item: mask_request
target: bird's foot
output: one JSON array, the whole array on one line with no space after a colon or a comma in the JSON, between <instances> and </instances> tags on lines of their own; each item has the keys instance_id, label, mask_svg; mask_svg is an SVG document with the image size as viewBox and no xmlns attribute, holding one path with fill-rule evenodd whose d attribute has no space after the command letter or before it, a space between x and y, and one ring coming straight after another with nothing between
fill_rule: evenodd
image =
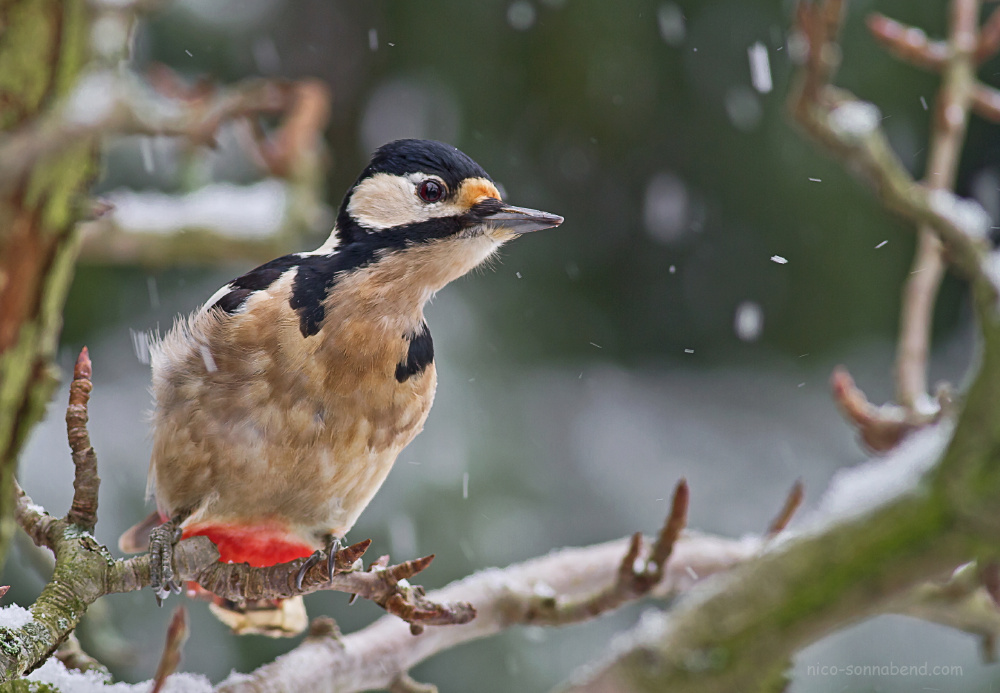
<instances>
[{"instance_id":1,"label":"bird's foot","mask_svg":"<svg viewBox=\"0 0 1000 693\"><path fill-rule=\"evenodd\" d=\"M155 593L158 605L162 605L162 600L172 593L180 593L182 589L181 585L176 582L172 564L174 547L182 535L179 518L175 518L160 525L152 530L149 535L150 583Z\"/></svg>"},{"instance_id":2,"label":"bird's foot","mask_svg":"<svg viewBox=\"0 0 1000 693\"><path fill-rule=\"evenodd\" d=\"M341 542L339 538L335 537L328 537L326 550L327 554L327 568L330 581L335 574L337 558L338 553L341 549ZM321 561L323 557L323 551L316 551L308 557L297 572L295 580L295 585L297 590L301 590L305 576L310 569Z\"/></svg>"}]
</instances>

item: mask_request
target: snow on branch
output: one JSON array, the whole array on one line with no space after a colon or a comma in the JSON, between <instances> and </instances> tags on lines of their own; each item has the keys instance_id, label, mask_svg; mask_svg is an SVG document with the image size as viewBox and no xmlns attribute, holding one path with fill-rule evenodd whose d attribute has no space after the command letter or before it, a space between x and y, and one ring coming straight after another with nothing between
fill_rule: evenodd
<instances>
[{"instance_id":1,"label":"snow on branch","mask_svg":"<svg viewBox=\"0 0 1000 693\"><path fill-rule=\"evenodd\" d=\"M330 89L319 80L252 79L222 87L202 79L190 85L164 66L154 66L144 78L117 68L95 69L84 75L57 107L18 130L0 137L0 194L13 189L28 172L74 143L97 142L111 135L174 136L196 146L214 147L221 126L238 122L239 145L265 178L249 185L215 182L176 196L150 191L115 190L108 194L82 224L82 257L104 261L162 263L181 257L203 261L244 256L267 259L284 250L289 237L306 229L326 229L330 216L322 199L322 134L330 115ZM257 119L263 115L281 115L281 123L271 132L265 133Z\"/></svg>"}]
</instances>

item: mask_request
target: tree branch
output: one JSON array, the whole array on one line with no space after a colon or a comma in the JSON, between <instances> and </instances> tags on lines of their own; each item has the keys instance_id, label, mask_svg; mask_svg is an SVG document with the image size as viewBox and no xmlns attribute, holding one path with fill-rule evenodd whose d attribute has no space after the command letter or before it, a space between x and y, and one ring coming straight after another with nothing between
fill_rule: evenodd
<instances>
[{"instance_id":1,"label":"tree branch","mask_svg":"<svg viewBox=\"0 0 1000 693\"><path fill-rule=\"evenodd\" d=\"M430 627L415 638L400 620L386 616L360 631L332 640L307 640L287 654L247 675L234 675L218 685L220 693L246 693L272 690L279 685L288 690L337 690L341 693L386 688L398 677L432 655L465 642L489 636L518 624L545 624L537 618L540 599L571 604L617 582L623 555L628 554L632 538L582 548L562 549L524 563L477 573L426 595L436 602L467 601L476 605L478 616L471 623L444 628ZM693 533L678 537L664 571L663 579L650 593L662 599L690 589L696 582L752 558L760 552L763 542L756 537L734 540Z\"/></svg>"},{"instance_id":2,"label":"tree branch","mask_svg":"<svg viewBox=\"0 0 1000 693\"><path fill-rule=\"evenodd\" d=\"M977 203L959 198L944 190L931 190L916 183L891 149L881 128L879 111L874 105L857 99L850 93L830 85L826 80L833 72L835 59L820 57L841 55L835 34L827 30L838 27L829 16L838 15L843 0L827 0L816 4L799 2L800 34L808 38L809 49L799 82L790 99L791 111L797 123L832 155L850 163L850 168L872 183L885 206L919 225L925 225L936 233L945 246L951 264L969 280L981 285L982 290L995 296L997 291L990 269L984 265L989 249L986 235L990 222L988 215Z\"/></svg>"},{"instance_id":3,"label":"tree branch","mask_svg":"<svg viewBox=\"0 0 1000 693\"><path fill-rule=\"evenodd\" d=\"M214 135L223 122L260 114L284 112L292 101L293 89L291 84L283 81L252 79L224 90L202 89L195 95L171 99L156 94L143 86L134 75L109 71L90 73L77 84L75 92L57 110L0 140L0 160L6 162L0 174L0 190L8 189L38 163L71 144L109 134L133 134L179 136L201 145L214 145Z\"/></svg>"},{"instance_id":4,"label":"tree branch","mask_svg":"<svg viewBox=\"0 0 1000 693\"><path fill-rule=\"evenodd\" d=\"M150 134L164 131L191 138L195 143L212 144L217 129L226 121L236 121L233 131L243 152L256 163L264 179L248 185L214 183L186 193L173 194L120 190L109 193L106 200L109 211L81 225L83 260L152 265L163 265L180 261L206 263L242 258L263 262L287 251L289 243L304 231L328 231L329 211L323 201L323 173L326 162L322 133L329 119L331 93L324 83L310 79L289 82L253 80L222 90L202 80L190 86L162 65L148 75L156 93L136 86L132 89L132 112L145 118L137 129ZM266 134L254 115L273 112L284 114L277 128ZM221 203L237 211L221 219L215 211ZM153 120L146 114L163 110L163 101L169 105L169 113ZM250 205L257 211L249 218L238 211Z\"/></svg>"},{"instance_id":5,"label":"tree branch","mask_svg":"<svg viewBox=\"0 0 1000 693\"><path fill-rule=\"evenodd\" d=\"M922 30L898 22L878 13L871 13L868 18L868 27L874 38L884 45L895 57L929 71L942 72L949 62L949 45L942 41L929 41ZM1000 91L976 80L972 86L971 108L979 116L993 122L1000 122ZM994 13L983 28L973 58L978 65L997 51L995 42L1000 38L1000 15Z\"/></svg>"},{"instance_id":6,"label":"tree branch","mask_svg":"<svg viewBox=\"0 0 1000 693\"><path fill-rule=\"evenodd\" d=\"M95 151L87 142L68 142L34 170L30 188L21 174L9 177L9 185L0 188L0 563L16 528L13 520L16 462L29 431L41 416L55 384L52 365L65 297L70 286L77 249L73 232L75 217L74 200L85 191L95 173ZM90 11L84 0L38 0L16 13L7 13L0 37L0 74L23 76L0 84L0 100L4 105L0 126L0 137L41 115L52 101L64 97L86 60L91 30ZM14 40L19 36L32 36L31 40ZM33 71L26 75L26 65Z\"/></svg>"},{"instance_id":7,"label":"tree branch","mask_svg":"<svg viewBox=\"0 0 1000 693\"><path fill-rule=\"evenodd\" d=\"M965 137L970 107L976 85L973 65L978 43L978 1L963 1L952 3L946 57L942 67L942 81L935 104L928 162L923 184L930 190L953 190L963 141ZM943 247L931 228L923 224L918 231L919 242L917 254L903 292L903 303L896 363L897 399L900 405L912 412L927 408L927 365L935 301L944 271Z\"/></svg>"},{"instance_id":8,"label":"tree branch","mask_svg":"<svg viewBox=\"0 0 1000 693\"><path fill-rule=\"evenodd\" d=\"M73 380L70 386L69 404L66 411L67 434L76 471L74 478L74 495L71 507L67 515L67 521L78 526L87 532L93 532L97 519L98 494L100 482L100 478L97 473L97 459L87 431L89 397L92 389L92 367L88 350L85 346L81 351L75 366Z\"/></svg>"},{"instance_id":9,"label":"tree branch","mask_svg":"<svg viewBox=\"0 0 1000 693\"><path fill-rule=\"evenodd\" d=\"M995 473L996 450L1000 450L1000 427L995 420L996 402L1000 400L1000 318L997 313L996 276L985 240L986 216L979 207L944 190L932 190L913 181L888 146L875 108L828 84L838 58L837 29L844 3L840 0L821 0L798 5L799 30L808 43L798 87L790 100L794 116L812 137L872 182L885 206L932 230L943 243L949 262L971 281L984 342L982 359L952 434L943 423L910 436L878 464L886 475L881 489L849 487L850 497L839 499L845 510L821 517L814 529L717 578L667 616L650 622L633 634L631 646L582 684L566 689L580 692L648 690L695 691L769 690L779 688L790 655L834 629L911 601L919 584L947 572L976 553L976 548L1000 541L1000 516L994 500L1000 495L1000 480ZM977 0L954 0L956 39L969 56L975 45L966 31L979 8ZM949 127L963 127L964 117L956 117ZM952 77L968 82L968 71Z\"/></svg>"}]
</instances>

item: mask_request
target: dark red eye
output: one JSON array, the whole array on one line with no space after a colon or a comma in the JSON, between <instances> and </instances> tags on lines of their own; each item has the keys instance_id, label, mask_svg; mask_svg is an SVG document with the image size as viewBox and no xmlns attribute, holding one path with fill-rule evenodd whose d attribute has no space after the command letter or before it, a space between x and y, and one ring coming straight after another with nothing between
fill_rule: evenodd
<instances>
[{"instance_id":1,"label":"dark red eye","mask_svg":"<svg viewBox=\"0 0 1000 693\"><path fill-rule=\"evenodd\" d=\"M431 203L439 201L445 195L445 189L443 185L437 181L429 179L422 182L419 186L418 193L421 199L426 202Z\"/></svg>"}]
</instances>

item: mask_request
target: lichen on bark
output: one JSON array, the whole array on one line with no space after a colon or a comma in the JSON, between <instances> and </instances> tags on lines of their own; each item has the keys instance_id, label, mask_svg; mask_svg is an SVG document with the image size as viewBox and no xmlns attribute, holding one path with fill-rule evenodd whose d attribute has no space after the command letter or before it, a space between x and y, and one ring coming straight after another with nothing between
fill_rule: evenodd
<instances>
[{"instance_id":1,"label":"lichen on bark","mask_svg":"<svg viewBox=\"0 0 1000 693\"><path fill-rule=\"evenodd\" d=\"M94 145L84 141L37 163L26 180L0 188L0 563L5 555L13 532L14 478L18 456L31 427L40 419L55 383L53 364L64 302L71 282L78 243L75 236L75 200L85 192L96 170ZM90 32L90 10L85 0L0 0L0 138L27 125L67 96L88 60Z\"/></svg>"}]
</instances>

